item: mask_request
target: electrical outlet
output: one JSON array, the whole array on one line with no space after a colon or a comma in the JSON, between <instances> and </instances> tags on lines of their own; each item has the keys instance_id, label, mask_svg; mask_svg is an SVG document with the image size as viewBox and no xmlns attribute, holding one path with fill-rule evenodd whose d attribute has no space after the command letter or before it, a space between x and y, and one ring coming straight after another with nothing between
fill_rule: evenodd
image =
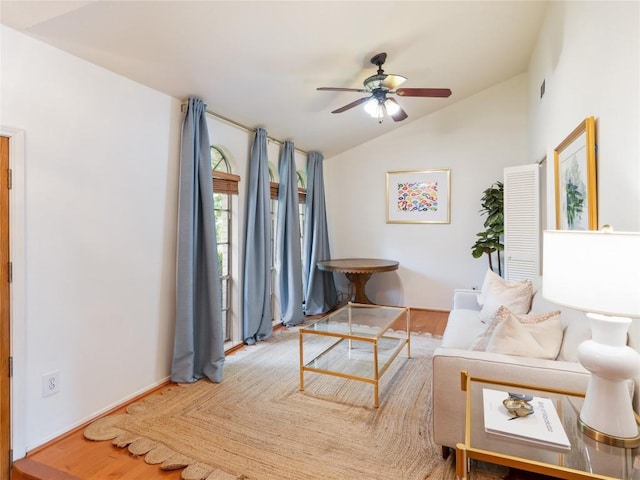
<instances>
[{"instance_id":1,"label":"electrical outlet","mask_svg":"<svg viewBox=\"0 0 640 480\"><path fill-rule=\"evenodd\" d=\"M42 392L43 398L56 394L60 392L60 372L56 370L47 374L43 375L42 380Z\"/></svg>"}]
</instances>

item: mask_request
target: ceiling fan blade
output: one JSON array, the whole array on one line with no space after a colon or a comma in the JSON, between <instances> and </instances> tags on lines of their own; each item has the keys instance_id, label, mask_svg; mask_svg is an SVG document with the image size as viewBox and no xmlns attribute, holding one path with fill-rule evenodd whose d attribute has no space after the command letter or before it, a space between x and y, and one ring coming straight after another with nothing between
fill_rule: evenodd
<instances>
[{"instance_id":1,"label":"ceiling fan blade","mask_svg":"<svg viewBox=\"0 0 640 480\"><path fill-rule=\"evenodd\" d=\"M387 101L389 101L395 104L397 108L397 112L393 114L389 114L390 117L396 122L402 121L408 117L407 113L403 110L395 99L391 98L387 98ZM388 113L388 108L387 111Z\"/></svg>"},{"instance_id":2,"label":"ceiling fan blade","mask_svg":"<svg viewBox=\"0 0 640 480\"><path fill-rule=\"evenodd\" d=\"M407 80L407 78L400 75L388 74L384 80L381 83L382 86L390 90L394 90Z\"/></svg>"},{"instance_id":3,"label":"ceiling fan blade","mask_svg":"<svg viewBox=\"0 0 640 480\"><path fill-rule=\"evenodd\" d=\"M339 87L318 87L317 90L320 91L341 91L358 92L365 93L369 90L361 89L347 88Z\"/></svg>"},{"instance_id":4,"label":"ceiling fan blade","mask_svg":"<svg viewBox=\"0 0 640 480\"><path fill-rule=\"evenodd\" d=\"M450 89L434 88L398 88L395 93L400 96L419 97L449 97L452 93Z\"/></svg>"},{"instance_id":5,"label":"ceiling fan blade","mask_svg":"<svg viewBox=\"0 0 640 480\"><path fill-rule=\"evenodd\" d=\"M342 107L335 110L330 113L341 113L347 110L357 106L368 101L368 100L373 97L363 97Z\"/></svg>"}]
</instances>

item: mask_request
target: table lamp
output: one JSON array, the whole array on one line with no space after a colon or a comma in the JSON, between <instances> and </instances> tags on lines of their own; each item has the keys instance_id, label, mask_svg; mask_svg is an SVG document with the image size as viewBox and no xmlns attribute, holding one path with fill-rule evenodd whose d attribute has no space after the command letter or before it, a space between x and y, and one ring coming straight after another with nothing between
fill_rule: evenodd
<instances>
[{"instance_id":1,"label":"table lamp","mask_svg":"<svg viewBox=\"0 0 640 480\"><path fill-rule=\"evenodd\" d=\"M640 370L640 356L637 351L627 345L627 332L633 321L640 323L640 233L604 231L555 231L543 232L543 296L554 303L587 312L593 337L578 346L578 360L591 374L578 422L581 430L592 439L615 446L632 447L640 444L640 436L629 388L629 380L637 377Z\"/></svg>"}]
</instances>

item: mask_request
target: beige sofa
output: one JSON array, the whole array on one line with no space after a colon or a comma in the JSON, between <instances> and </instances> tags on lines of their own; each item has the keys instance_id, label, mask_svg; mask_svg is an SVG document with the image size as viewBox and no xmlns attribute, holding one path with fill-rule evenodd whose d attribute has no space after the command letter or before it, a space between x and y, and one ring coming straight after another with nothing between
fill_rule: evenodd
<instances>
[{"instance_id":1,"label":"beige sofa","mask_svg":"<svg viewBox=\"0 0 640 480\"><path fill-rule=\"evenodd\" d=\"M478 291L458 290L454 291L454 303L443 338L442 345L434 352L432 393L433 403L433 435L435 443L443 447L443 455L448 453L448 447L455 448L456 444L464 441L464 427L465 395L460 386L460 371L465 370L475 377L492 378L510 382L516 382L585 392L590 374L577 361L577 346L590 336L589 324L584 313L555 305L543 299L541 292L541 279L533 283L529 314L548 312L560 310L561 329L559 354L554 358L532 358L510 354L471 350L473 344L488 326L480 320L481 307L478 302Z\"/></svg>"}]
</instances>

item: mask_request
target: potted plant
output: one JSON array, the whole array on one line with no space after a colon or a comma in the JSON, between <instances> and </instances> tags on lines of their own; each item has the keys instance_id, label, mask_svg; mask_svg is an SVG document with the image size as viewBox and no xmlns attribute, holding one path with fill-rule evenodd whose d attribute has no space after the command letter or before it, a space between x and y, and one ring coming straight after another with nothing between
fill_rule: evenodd
<instances>
[{"instance_id":1,"label":"potted plant","mask_svg":"<svg viewBox=\"0 0 640 480\"><path fill-rule=\"evenodd\" d=\"M493 261L493 254L495 251L497 258L497 273L502 277L502 270L501 253L504 249L504 245L502 239L504 232L504 194L503 183L498 181L485 190L481 199L481 208L480 213L487 216L484 222L485 231L477 233L478 238L472 248L472 257L479 258L484 254L488 255L489 267L494 272Z\"/></svg>"}]
</instances>

